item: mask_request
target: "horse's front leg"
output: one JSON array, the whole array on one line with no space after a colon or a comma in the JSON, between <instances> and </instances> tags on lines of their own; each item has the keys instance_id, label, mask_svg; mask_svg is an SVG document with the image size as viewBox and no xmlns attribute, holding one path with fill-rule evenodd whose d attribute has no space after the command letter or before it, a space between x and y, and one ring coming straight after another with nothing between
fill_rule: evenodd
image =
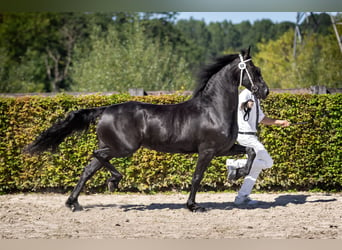
<instances>
[{"instance_id":1,"label":"horse's front leg","mask_svg":"<svg viewBox=\"0 0 342 250\"><path fill-rule=\"evenodd\" d=\"M234 179L236 180L249 174L250 171L252 167L252 165L256 156L255 150L251 147L246 147L238 144L234 144L232 148L227 152L225 152L220 156L226 156L242 154L247 154L247 161L245 166L236 170L236 175Z\"/></svg>"},{"instance_id":2,"label":"horse's front leg","mask_svg":"<svg viewBox=\"0 0 342 250\"><path fill-rule=\"evenodd\" d=\"M256 156L255 150L251 147L245 147L246 152L247 156L247 161L246 165L242 168L241 169L241 175L244 176L248 175L249 174L252 167L252 165Z\"/></svg>"},{"instance_id":3,"label":"horse's front leg","mask_svg":"<svg viewBox=\"0 0 342 250\"><path fill-rule=\"evenodd\" d=\"M199 154L198 159L195 171L192 179L192 183L191 190L187 203L187 207L190 211L195 212L206 212L205 208L202 207L197 204L196 204L195 200L196 194L200 186L200 184L203 178L204 173L214 156L214 152L210 150L206 150L200 153Z\"/></svg>"}]
</instances>

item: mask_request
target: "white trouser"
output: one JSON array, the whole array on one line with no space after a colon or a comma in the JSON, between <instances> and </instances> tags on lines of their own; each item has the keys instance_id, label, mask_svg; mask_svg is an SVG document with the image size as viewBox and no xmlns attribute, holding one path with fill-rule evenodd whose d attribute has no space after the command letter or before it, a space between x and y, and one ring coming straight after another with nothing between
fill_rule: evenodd
<instances>
[{"instance_id":1,"label":"white trouser","mask_svg":"<svg viewBox=\"0 0 342 250\"><path fill-rule=\"evenodd\" d=\"M245 178L243 183L238 193L238 196L248 196L251 192L258 177L260 173L263 169L266 169L272 167L273 163L272 159L263 145L258 139L257 136L251 135L249 135L239 134L237 140L240 145L251 147L255 150L256 154L256 156L252 165L250 172Z\"/></svg>"}]
</instances>

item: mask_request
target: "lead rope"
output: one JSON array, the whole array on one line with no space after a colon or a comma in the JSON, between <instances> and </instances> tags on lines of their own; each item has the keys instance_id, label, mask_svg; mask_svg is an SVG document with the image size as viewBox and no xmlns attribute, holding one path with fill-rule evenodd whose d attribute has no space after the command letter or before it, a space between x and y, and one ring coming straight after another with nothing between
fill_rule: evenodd
<instances>
[{"instance_id":1,"label":"lead rope","mask_svg":"<svg viewBox=\"0 0 342 250\"><path fill-rule=\"evenodd\" d=\"M259 118L259 102L258 98L254 95L255 102L256 106L256 126L255 124L256 128L256 132L258 132Z\"/></svg>"}]
</instances>

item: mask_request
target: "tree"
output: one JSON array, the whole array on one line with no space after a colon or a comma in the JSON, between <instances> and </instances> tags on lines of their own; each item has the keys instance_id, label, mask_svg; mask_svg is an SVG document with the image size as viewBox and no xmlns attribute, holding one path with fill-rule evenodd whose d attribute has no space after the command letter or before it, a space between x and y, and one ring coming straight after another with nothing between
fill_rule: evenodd
<instances>
[{"instance_id":1,"label":"tree","mask_svg":"<svg viewBox=\"0 0 342 250\"><path fill-rule=\"evenodd\" d=\"M300 24L300 30L302 31L303 35L307 35L317 33L323 35L327 35L330 33L331 21L329 14L325 13L316 14L312 13L314 14L308 15L307 19Z\"/></svg>"},{"instance_id":2,"label":"tree","mask_svg":"<svg viewBox=\"0 0 342 250\"><path fill-rule=\"evenodd\" d=\"M252 24L248 21L244 21L236 25L236 27L241 37L240 36L241 44L241 48L247 48L252 45L254 45L250 39L250 36L248 35L252 29Z\"/></svg>"},{"instance_id":3,"label":"tree","mask_svg":"<svg viewBox=\"0 0 342 250\"><path fill-rule=\"evenodd\" d=\"M204 63L225 52L235 53L251 45L253 54L258 54L261 64L272 71L263 73L274 87L296 87L299 82L302 86L316 83L327 82L331 84L339 82L340 54L335 52L336 39L333 43L330 30L326 28L331 26L329 17L325 14L309 16L309 22L316 22L319 26L312 28L305 22L300 27L305 38L304 43L297 48L301 51L295 61L291 56L293 41L293 32L294 24L290 22L273 23L269 20L262 20L251 23L247 21L236 24L226 21L207 24L202 20L182 20L175 22L176 12L157 12L139 13L135 12L95 13L42 13L0 13L0 92L25 92L60 91L74 89L94 89L98 82L91 82L91 78L97 79L102 87L109 90L123 90L128 88L121 85L127 80L135 86L142 86L147 89L175 89L180 86L188 87L194 82L188 78ZM82 69L80 65L91 72L103 75L91 75ZM121 74L112 73L114 65ZM98 65L108 72L103 74ZM114 76L117 87L113 88ZM109 77L109 81L103 79L104 75ZM329 74L323 74L324 69L328 70ZM97 66L91 60L98 60ZM101 57L106 60L109 65L105 64ZM338 73L333 73L330 69L334 69ZM96 33L92 31L96 25ZM151 68L144 67L150 64Z\"/></svg>"},{"instance_id":4,"label":"tree","mask_svg":"<svg viewBox=\"0 0 342 250\"><path fill-rule=\"evenodd\" d=\"M207 60L209 54L210 42L211 36L204 21L194 20L192 17L188 20L179 20L176 24L176 28L181 32L184 37L185 42L180 46L184 52L183 54L190 66L191 71L193 72L202 64Z\"/></svg>"},{"instance_id":5,"label":"tree","mask_svg":"<svg viewBox=\"0 0 342 250\"><path fill-rule=\"evenodd\" d=\"M279 39L274 41L272 40L267 43L263 42L257 44L258 50L259 51L253 58L253 62L261 68L263 76L269 87L274 88L289 88L294 86L294 80L293 75L290 75L294 61L292 56L294 31L290 30L285 33Z\"/></svg>"},{"instance_id":6,"label":"tree","mask_svg":"<svg viewBox=\"0 0 342 250\"><path fill-rule=\"evenodd\" d=\"M147 37L143 26L138 22L126 23L124 28L125 34L120 33L115 27L110 27L106 36L101 36L98 28L96 25L91 35L91 50L89 54L82 56L82 50L77 52L76 62L73 64L72 76L75 82L73 89L79 91L126 91L130 88L135 87L143 88L146 90L177 90L183 88L191 88L192 81L185 60L173 53L172 47L166 45L162 46L156 41L154 41Z\"/></svg>"},{"instance_id":7,"label":"tree","mask_svg":"<svg viewBox=\"0 0 342 250\"><path fill-rule=\"evenodd\" d=\"M341 70L342 66L342 56L335 38L330 27L329 35L314 34L304 37L303 43L297 46L297 55L295 59L293 56L293 45L294 31L290 30L282 35L278 40L261 43L257 45L260 52L255 55L253 59L261 69L265 80L271 88L290 88L309 87L315 85L323 85L329 87L337 87L341 84L342 74Z\"/></svg>"},{"instance_id":8,"label":"tree","mask_svg":"<svg viewBox=\"0 0 342 250\"><path fill-rule=\"evenodd\" d=\"M45 71L41 67L43 62L39 48L41 41L47 41L52 37L47 36L45 32L48 26L44 14L37 14L37 16L32 13L7 13L1 15L0 30L0 49L2 52L1 60L3 64L0 76L0 88L2 92L8 92L35 91L44 89L41 86L44 82Z\"/></svg>"},{"instance_id":9,"label":"tree","mask_svg":"<svg viewBox=\"0 0 342 250\"><path fill-rule=\"evenodd\" d=\"M75 43L81 40L85 46L87 42L88 32L88 27L93 23L99 24L105 31L105 26L113 20L109 14L73 13L51 13L43 12L41 13L7 13L1 14L0 27L0 46L7 54L3 56L4 68L0 74L1 86L1 90L5 92L50 91L59 91L63 89L68 89L72 81L69 74L69 70L72 63L72 54Z\"/></svg>"},{"instance_id":10,"label":"tree","mask_svg":"<svg viewBox=\"0 0 342 250\"><path fill-rule=\"evenodd\" d=\"M315 85L323 85L327 87L337 87L342 86L342 55L340 52L335 36L330 28L330 34L326 35L314 34L309 37L305 38L303 44L299 48L298 56L296 57L294 70L297 81L303 87L307 87Z\"/></svg>"},{"instance_id":11,"label":"tree","mask_svg":"<svg viewBox=\"0 0 342 250\"><path fill-rule=\"evenodd\" d=\"M211 57L215 57L222 53L224 51L228 49L233 48L235 49L240 48L241 44L241 38L240 34L236 28L231 22L224 21L222 22L209 23L208 29L210 33L211 40L210 41L210 55Z\"/></svg>"}]
</instances>

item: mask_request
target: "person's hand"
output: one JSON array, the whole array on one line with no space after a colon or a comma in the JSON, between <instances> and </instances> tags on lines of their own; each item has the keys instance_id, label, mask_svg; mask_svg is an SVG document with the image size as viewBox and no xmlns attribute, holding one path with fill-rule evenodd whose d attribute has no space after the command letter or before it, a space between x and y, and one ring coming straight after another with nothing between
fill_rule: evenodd
<instances>
[{"instance_id":1,"label":"person's hand","mask_svg":"<svg viewBox=\"0 0 342 250\"><path fill-rule=\"evenodd\" d=\"M248 107L246 108L252 109L253 105L254 105L254 101L253 100L249 100L246 105Z\"/></svg>"},{"instance_id":2,"label":"person's hand","mask_svg":"<svg viewBox=\"0 0 342 250\"><path fill-rule=\"evenodd\" d=\"M278 125L282 127L286 127L290 126L291 123L289 121L285 120L278 120Z\"/></svg>"}]
</instances>

